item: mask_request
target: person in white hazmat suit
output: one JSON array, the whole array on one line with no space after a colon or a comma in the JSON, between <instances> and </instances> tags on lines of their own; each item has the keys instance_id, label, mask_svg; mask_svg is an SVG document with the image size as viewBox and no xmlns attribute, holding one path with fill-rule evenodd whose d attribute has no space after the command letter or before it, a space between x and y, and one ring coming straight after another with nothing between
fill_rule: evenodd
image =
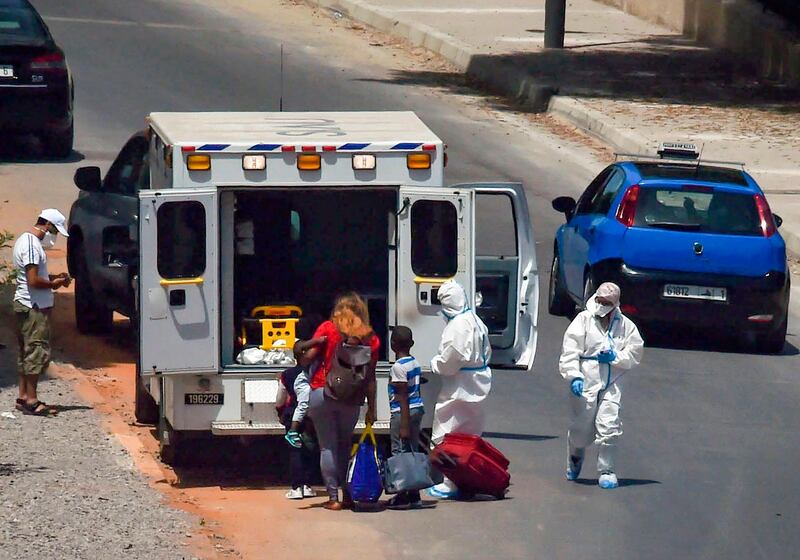
<instances>
[{"instance_id":1,"label":"person in white hazmat suit","mask_svg":"<svg viewBox=\"0 0 800 560\"><path fill-rule=\"evenodd\" d=\"M560 375L570 382L572 414L572 420L568 433L569 456L566 476L567 480L576 480L580 474L586 448L594 442L599 446L598 457L599 487L606 489L616 488L618 484L615 468L615 455L617 442L622 432L620 414L623 374L640 363L643 353L643 341L637 328L619 309L620 289L616 284L607 282L600 285L595 293L587 302L586 309L577 315L565 332L559 365Z\"/></svg>"},{"instance_id":2,"label":"person in white hazmat suit","mask_svg":"<svg viewBox=\"0 0 800 560\"><path fill-rule=\"evenodd\" d=\"M492 373L489 364L491 353L488 328L469 306L464 288L453 280L444 283L437 292L447 324L444 329L438 353L430 362L433 373L442 376L442 385L434 410L432 437L434 443L440 444L446 434L452 432L481 435L485 424L484 402L491 389ZM446 477L443 482L428 489L429 495L442 499L451 499L458 496L458 488Z\"/></svg>"}]
</instances>

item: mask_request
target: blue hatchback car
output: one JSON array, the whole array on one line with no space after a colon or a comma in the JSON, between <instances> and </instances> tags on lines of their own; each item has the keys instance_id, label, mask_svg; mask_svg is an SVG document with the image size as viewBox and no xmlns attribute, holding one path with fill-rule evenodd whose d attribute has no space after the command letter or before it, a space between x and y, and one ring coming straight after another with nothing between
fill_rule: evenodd
<instances>
[{"instance_id":1,"label":"blue hatchback car","mask_svg":"<svg viewBox=\"0 0 800 560\"><path fill-rule=\"evenodd\" d=\"M616 162L600 172L577 201L568 196L554 199L553 207L566 215L566 223L557 230L549 291L549 309L552 314L567 315L583 305L601 282L612 281L620 285L623 293L623 312L640 324L670 324L706 328L719 326L731 332L753 332L758 350L773 353L782 351L786 334L790 281L784 241L777 231L782 219L772 214L763 193L752 177L741 168L694 161L651 158Z\"/></svg>"}]
</instances>

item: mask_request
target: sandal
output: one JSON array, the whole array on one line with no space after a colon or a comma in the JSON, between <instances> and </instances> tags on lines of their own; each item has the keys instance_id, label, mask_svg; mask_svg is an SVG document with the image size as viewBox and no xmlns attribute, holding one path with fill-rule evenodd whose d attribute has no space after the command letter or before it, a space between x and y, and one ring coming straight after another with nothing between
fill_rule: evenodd
<instances>
[{"instance_id":1,"label":"sandal","mask_svg":"<svg viewBox=\"0 0 800 560\"><path fill-rule=\"evenodd\" d=\"M330 500L322 504L322 508L333 511L341 511L343 508L342 503L336 500Z\"/></svg>"},{"instance_id":2,"label":"sandal","mask_svg":"<svg viewBox=\"0 0 800 560\"><path fill-rule=\"evenodd\" d=\"M16 401L15 405L15 409L19 411L24 411L25 409L26 404L25 403L25 399L19 398L17 398Z\"/></svg>"},{"instance_id":3,"label":"sandal","mask_svg":"<svg viewBox=\"0 0 800 560\"><path fill-rule=\"evenodd\" d=\"M44 402L37 400L36 402L30 405L26 403L22 406L24 407L22 411L24 415L31 415L49 417L55 416L58 413L54 409L45 404Z\"/></svg>"}]
</instances>

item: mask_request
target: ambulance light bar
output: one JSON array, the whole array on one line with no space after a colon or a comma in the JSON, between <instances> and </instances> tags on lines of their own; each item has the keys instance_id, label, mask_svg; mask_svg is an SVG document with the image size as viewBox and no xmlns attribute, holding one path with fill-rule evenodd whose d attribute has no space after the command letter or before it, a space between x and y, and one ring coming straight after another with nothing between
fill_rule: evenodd
<instances>
[{"instance_id":1,"label":"ambulance light bar","mask_svg":"<svg viewBox=\"0 0 800 560\"><path fill-rule=\"evenodd\" d=\"M352 159L352 168L355 170L374 170L376 167L376 156L373 154L353 154Z\"/></svg>"},{"instance_id":2,"label":"ambulance light bar","mask_svg":"<svg viewBox=\"0 0 800 560\"><path fill-rule=\"evenodd\" d=\"M193 153L187 156L187 169L191 171L196 171L200 170L203 171L210 170L211 166L211 160L209 155L205 154L199 154Z\"/></svg>"},{"instance_id":3,"label":"ambulance light bar","mask_svg":"<svg viewBox=\"0 0 800 560\"><path fill-rule=\"evenodd\" d=\"M252 155L244 155L242 159L242 168L245 170L264 170L266 167L266 156L262 154Z\"/></svg>"},{"instance_id":4,"label":"ambulance light bar","mask_svg":"<svg viewBox=\"0 0 800 560\"><path fill-rule=\"evenodd\" d=\"M422 153L411 153L407 155L407 165L408 169L415 170L426 169L430 169L431 165L431 155L427 152Z\"/></svg>"},{"instance_id":5,"label":"ambulance light bar","mask_svg":"<svg viewBox=\"0 0 800 560\"><path fill-rule=\"evenodd\" d=\"M321 167L321 156L316 153L312 154L306 153L301 153L297 158L297 167L299 170L306 171L319 170Z\"/></svg>"}]
</instances>

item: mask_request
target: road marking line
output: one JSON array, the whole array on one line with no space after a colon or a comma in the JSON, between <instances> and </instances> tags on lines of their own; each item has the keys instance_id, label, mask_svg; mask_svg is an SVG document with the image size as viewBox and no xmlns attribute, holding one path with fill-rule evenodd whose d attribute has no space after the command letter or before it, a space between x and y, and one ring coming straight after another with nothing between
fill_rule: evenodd
<instances>
[{"instance_id":1,"label":"road marking line","mask_svg":"<svg viewBox=\"0 0 800 560\"><path fill-rule=\"evenodd\" d=\"M43 16L44 19L48 21L57 21L73 23L86 23L93 24L114 25L129 26L140 25L136 22L127 20L110 20L86 18L78 18L58 16Z\"/></svg>"},{"instance_id":2,"label":"road marking line","mask_svg":"<svg viewBox=\"0 0 800 560\"><path fill-rule=\"evenodd\" d=\"M155 28L188 30L193 31L216 31L214 32L225 31L218 28L197 26L177 23L141 22L126 20L114 20L83 18L78 18L59 16L44 16L44 20L57 21L71 23L126 26L140 26L148 28Z\"/></svg>"}]
</instances>

